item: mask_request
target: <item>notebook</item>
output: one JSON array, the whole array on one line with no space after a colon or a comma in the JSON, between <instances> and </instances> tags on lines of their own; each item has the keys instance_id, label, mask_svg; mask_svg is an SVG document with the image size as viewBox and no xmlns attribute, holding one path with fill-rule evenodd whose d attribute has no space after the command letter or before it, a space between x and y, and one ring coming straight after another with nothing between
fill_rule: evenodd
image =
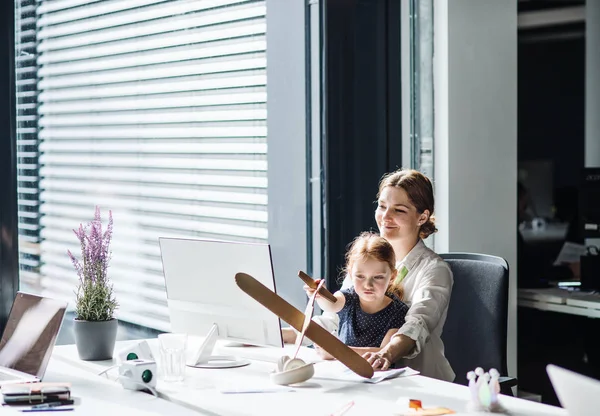
<instances>
[{"instance_id":1,"label":"notebook","mask_svg":"<svg viewBox=\"0 0 600 416\"><path fill-rule=\"evenodd\" d=\"M38 383L23 383L6 385L2 387L1 391L5 404L33 404L49 402L53 402L69 400L71 396L70 391L71 386L70 383L47 383L42 382Z\"/></svg>"}]
</instances>

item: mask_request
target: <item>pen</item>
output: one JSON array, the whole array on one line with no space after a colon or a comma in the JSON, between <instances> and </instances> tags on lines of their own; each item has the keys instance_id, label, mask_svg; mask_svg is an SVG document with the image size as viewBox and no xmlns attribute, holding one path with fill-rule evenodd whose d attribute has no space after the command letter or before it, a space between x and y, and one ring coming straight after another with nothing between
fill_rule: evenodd
<instances>
[{"instance_id":1,"label":"pen","mask_svg":"<svg viewBox=\"0 0 600 416\"><path fill-rule=\"evenodd\" d=\"M39 404L32 406L31 409L42 409L49 408L66 405L70 405L74 404L74 400L61 400L63 401L58 401Z\"/></svg>"},{"instance_id":2,"label":"pen","mask_svg":"<svg viewBox=\"0 0 600 416\"><path fill-rule=\"evenodd\" d=\"M341 416L345 414L354 404L354 401L350 401L339 409L334 412L329 415L331 416Z\"/></svg>"},{"instance_id":3,"label":"pen","mask_svg":"<svg viewBox=\"0 0 600 416\"><path fill-rule=\"evenodd\" d=\"M49 412L58 411L56 412L65 411L72 411L75 409L72 407L58 407L53 407L39 408L35 409L33 408L20 410L20 412Z\"/></svg>"}]
</instances>

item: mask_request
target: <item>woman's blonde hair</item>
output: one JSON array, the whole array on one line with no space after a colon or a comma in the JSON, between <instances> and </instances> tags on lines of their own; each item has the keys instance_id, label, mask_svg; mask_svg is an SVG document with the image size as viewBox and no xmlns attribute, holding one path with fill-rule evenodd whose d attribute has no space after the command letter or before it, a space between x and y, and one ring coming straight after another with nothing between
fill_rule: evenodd
<instances>
[{"instance_id":1,"label":"woman's blonde hair","mask_svg":"<svg viewBox=\"0 0 600 416\"><path fill-rule=\"evenodd\" d=\"M343 276L349 275L353 265L358 260L363 260L373 259L378 261L387 263L393 273L396 269L396 258L394 250L390 243L386 239L375 233L371 232L363 232L357 237L351 243L345 257L347 261L343 270ZM398 298L403 299L403 288L401 284L396 282L395 278L390 284L387 294L395 294Z\"/></svg>"},{"instance_id":2,"label":"woman's blonde hair","mask_svg":"<svg viewBox=\"0 0 600 416\"><path fill-rule=\"evenodd\" d=\"M400 169L383 176L380 182L377 198L379 198L384 188L389 186L402 188L407 194L410 200L420 214L427 210L429 211L429 219L420 226L420 238L425 239L430 235L438 231L435 225L434 206L434 196L432 183L428 177L418 171L410 169Z\"/></svg>"}]
</instances>

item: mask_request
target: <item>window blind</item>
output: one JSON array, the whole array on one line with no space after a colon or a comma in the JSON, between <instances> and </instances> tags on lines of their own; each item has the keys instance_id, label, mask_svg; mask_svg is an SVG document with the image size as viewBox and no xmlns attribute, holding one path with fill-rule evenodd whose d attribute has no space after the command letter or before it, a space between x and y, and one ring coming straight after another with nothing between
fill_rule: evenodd
<instances>
[{"instance_id":1,"label":"window blind","mask_svg":"<svg viewBox=\"0 0 600 416\"><path fill-rule=\"evenodd\" d=\"M80 252L72 229L92 219L95 205L100 206L105 222L110 208L114 218L114 233L109 271L119 304L118 319L162 330L168 330L168 314L158 240L160 236L267 242L266 41L265 1L213 0L123 0L108 1L56 0L37 2L37 73L40 152L41 282L44 293L73 301L77 277L65 251Z\"/></svg>"},{"instance_id":2,"label":"window blind","mask_svg":"<svg viewBox=\"0 0 600 416\"><path fill-rule=\"evenodd\" d=\"M40 243L38 176L39 171L38 160L37 109L36 22L36 5L35 0L21 0L15 2L15 63L17 142L17 180L18 210L19 252L20 276L21 286L24 290L31 291L39 290L39 269L40 261L39 257Z\"/></svg>"}]
</instances>

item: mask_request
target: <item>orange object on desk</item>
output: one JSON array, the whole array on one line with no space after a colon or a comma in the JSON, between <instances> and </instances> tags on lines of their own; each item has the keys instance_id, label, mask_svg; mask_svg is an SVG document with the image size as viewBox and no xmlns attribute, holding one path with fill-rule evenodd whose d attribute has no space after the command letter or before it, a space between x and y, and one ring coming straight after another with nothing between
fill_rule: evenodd
<instances>
[{"instance_id":1,"label":"orange object on desk","mask_svg":"<svg viewBox=\"0 0 600 416\"><path fill-rule=\"evenodd\" d=\"M450 409L442 407L428 408L423 408L421 400L413 399L409 399L409 405L407 411L395 414L398 416L410 416L414 415L425 416L438 416L452 414L457 413Z\"/></svg>"}]
</instances>

